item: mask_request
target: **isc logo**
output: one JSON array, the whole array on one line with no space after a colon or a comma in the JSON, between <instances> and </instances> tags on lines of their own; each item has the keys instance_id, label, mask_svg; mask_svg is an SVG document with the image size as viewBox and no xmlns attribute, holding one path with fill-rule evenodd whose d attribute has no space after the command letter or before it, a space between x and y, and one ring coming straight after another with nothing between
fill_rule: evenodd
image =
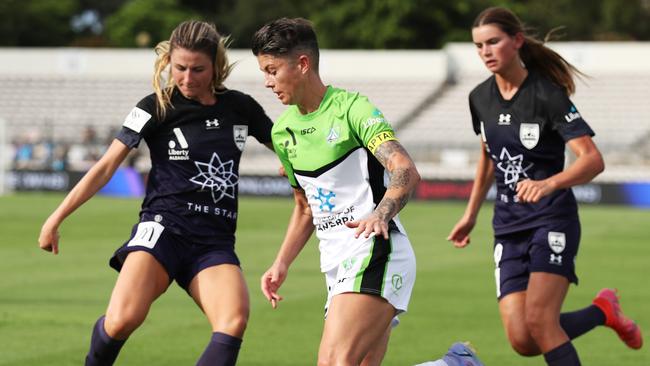
<instances>
[{"instance_id":1,"label":"isc logo","mask_svg":"<svg viewBox=\"0 0 650 366\"><path fill-rule=\"evenodd\" d=\"M300 131L301 135L305 135L310 134L316 131L317 130L313 127L311 127L309 128L303 129Z\"/></svg>"}]
</instances>

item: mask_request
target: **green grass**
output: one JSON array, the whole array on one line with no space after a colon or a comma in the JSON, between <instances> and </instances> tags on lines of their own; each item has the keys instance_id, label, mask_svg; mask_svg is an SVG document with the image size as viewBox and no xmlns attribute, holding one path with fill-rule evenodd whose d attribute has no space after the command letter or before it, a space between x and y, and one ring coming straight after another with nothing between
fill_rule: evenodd
<instances>
[{"instance_id":1,"label":"green grass","mask_svg":"<svg viewBox=\"0 0 650 366\"><path fill-rule=\"evenodd\" d=\"M140 201L98 197L91 200L68 219L61 228L61 253L56 257L37 248L37 239L41 223L63 198L55 194L17 194L0 198L0 365L80 365L87 350L92 324L105 309L117 274L106 265L110 255L127 237L137 217ZM456 340L471 340L487 366L544 365L540 357L526 359L518 356L510 349L503 332L494 295L493 263L491 248L490 207L485 207L473 236L472 245L464 250L455 249L443 239L464 209L464 203L412 202L401 217L410 235L418 260L417 278L409 313L401 317L403 323L394 331L384 365L409 365L438 357ZM259 292L259 277L272 261L285 230L292 203L290 199L265 199L243 198L240 207L237 249L250 287L252 306L251 317L239 361L240 365L314 365L322 327L325 295L324 280L318 270L317 243L312 240L292 267L282 292L286 299L273 311ZM577 263L581 286L573 287L565 304L566 311L585 306L602 286L615 286L621 290L624 309L638 321L646 334L650 334L650 301L648 261L650 257L650 211L611 206L582 206L583 238ZM189 297L174 284L154 305L146 321L130 338L118 360L120 365L193 365L211 335L208 323ZM650 365L648 346L639 351L628 350L611 330L601 327L575 341L584 365Z\"/></svg>"}]
</instances>

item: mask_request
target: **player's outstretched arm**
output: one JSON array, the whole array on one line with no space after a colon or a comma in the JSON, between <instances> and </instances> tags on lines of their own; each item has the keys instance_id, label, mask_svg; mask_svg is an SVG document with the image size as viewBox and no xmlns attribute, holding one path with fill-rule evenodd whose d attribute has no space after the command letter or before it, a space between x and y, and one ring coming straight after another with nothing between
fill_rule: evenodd
<instances>
[{"instance_id":1,"label":"player's outstretched arm","mask_svg":"<svg viewBox=\"0 0 650 366\"><path fill-rule=\"evenodd\" d=\"M475 225L479 210L494 179L494 167L487 154L485 143L481 141L481 151L477 165L474 182L468 203L464 214L454 227L446 239L452 242L455 247L462 248L466 246L470 243L470 233Z\"/></svg>"},{"instance_id":2,"label":"player's outstretched arm","mask_svg":"<svg viewBox=\"0 0 650 366\"><path fill-rule=\"evenodd\" d=\"M360 220L346 223L348 227L355 228L355 237L362 235L368 237L372 234L377 235L381 235L388 240L388 222L405 206L420 180L420 176L411 158L401 144L395 140L390 140L383 143L377 147L374 154L377 159L384 167L389 175L389 180L387 189L384 196L371 215Z\"/></svg>"},{"instance_id":3,"label":"player's outstretched arm","mask_svg":"<svg viewBox=\"0 0 650 366\"><path fill-rule=\"evenodd\" d=\"M114 140L105 153L93 166L75 186L52 214L48 218L43 225L38 239L40 248L58 254L58 245L59 237L58 228L64 219L90 198L102 187L110 180L116 170L131 150L119 140Z\"/></svg>"},{"instance_id":4,"label":"player's outstretched arm","mask_svg":"<svg viewBox=\"0 0 650 366\"><path fill-rule=\"evenodd\" d=\"M303 248L314 230L311 211L304 191L300 189L294 189L294 196L295 206L282 244L274 262L270 268L265 272L261 278L261 289L263 294L271 304L273 308L276 308L278 303L283 298L277 292L287 276L289 267Z\"/></svg>"}]
</instances>

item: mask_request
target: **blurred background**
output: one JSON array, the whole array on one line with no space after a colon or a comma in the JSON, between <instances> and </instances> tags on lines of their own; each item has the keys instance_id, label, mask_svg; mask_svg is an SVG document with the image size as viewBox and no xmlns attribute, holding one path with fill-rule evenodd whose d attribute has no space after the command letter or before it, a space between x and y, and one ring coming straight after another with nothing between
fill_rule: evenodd
<instances>
[{"instance_id":1,"label":"blurred background","mask_svg":"<svg viewBox=\"0 0 650 366\"><path fill-rule=\"evenodd\" d=\"M390 0L328 1L265 0L227 1L191 0L1 0L0 11L0 131L3 190L68 190L100 156L132 107L151 90L155 43L168 38L172 29L183 20L191 18L212 21L231 41L230 61L238 63L226 86L253 95L274 119L284 108L265 87L249 45L252 34L265 22L281 16L302 16L314 22L322 50L321 70L326 83L367 94L393 124L401 141L413 156L425 179L416 196L423 199L463 199L468 196L479 143L472 131L467 102L468 91L489 76L475 52L469 34L473 19L485 6L502 5L513 9L540 38L559 27L551 46L589 76L578 82L577 94L572 97L582 115L596 132L596 142L605 155L607 170L591 184L574 189L582 202L650 205L650 41L650 0L460 1L425 0L413 1ZM241 190L244 194L289 195L288 185L275 174L278 164L273 155L255 143L249 144L243 160ZM119 179L104 190L103 194L139 195L143 192L137 176L145 176L150 164L145 146L132 152Z\"/></svg>"},{"instance_id":2,"label":"blurred background","mask_svg":"<svg viewBox=\"0 0 650 366\"><path fill-rule=\"evenodd\" d=\"M178 23L190 18L212 21L231 40L230 61L238 63L225 85L252 95L274 119L286 108L263 85L263 77L249 48L252 34L265 22L281 16L309 18L315 25L322 50L320 68L325 83L364 93L381 109L414 159L424 179L402 216L418 258L418 278L408 314L394 333L384 365L409 365L440 357L454 340L472 340L487 366L529 366L542 364L541 358L522 358L512 351L500 326L494 292L490 203L486 204L472 237L472 246L459 252L444 240L463 210L471 189L480 140L472 130L467 98L471 89L489 76L470 41L470 27L475 16L487 6L501 5L513 9L540 38L560 26L550 46L589 76L578 82L573 102L596 133L595 140L606 160L606 170L590 184L573 188L581 206L583 238L577 263L581 286L573 286L564 308L571 310L583 308L604 285L621 289L623 306L648 335L650 328L648 277L650 202L650 0L531 0L527 1L435 0L0 0L0 366L80 365L87 349L92 323L105 308L116 275L105 263L115 249L127 238L138 211L150 163L146 144L134 150L99 196L89 201L61 227L61 255L54 258L36 248L40 225L87 170L99 158L137 101L151 93L155 43L166 39ZM286 179L277 175L278 161L272 153L249 138L241 164L239 190L244 197L240 200L237 246L251 294L252 316L240 358L240 365L314 365L322 324L322 308L325 296L315 239L303 250L283 288L286 299L278 311L272 311L257 289L259 278L273 260L286 227L293 200L263 196L289 196L291 191ZM132 336L117 362L123 365L189 365L195 362L211 332L206 321L184 292L174 285L156 303L143 326ZM589 365L649 365L648 346L636 353L625 348L612 331L602 328L575 341L583 362Z\"/></svg>"}]
</instances>

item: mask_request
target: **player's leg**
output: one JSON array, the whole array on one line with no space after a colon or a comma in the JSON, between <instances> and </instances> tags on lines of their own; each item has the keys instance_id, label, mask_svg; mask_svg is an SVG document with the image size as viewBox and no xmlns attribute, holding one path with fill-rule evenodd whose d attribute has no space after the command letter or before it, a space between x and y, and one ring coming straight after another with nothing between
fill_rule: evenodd
<instances>
[{"instance_id":1,"label":"player's leg","mask_svg":"<svg viewBox=\"0 0 650 366\"><path fill-rule=\"evenodd\" d=\"M522 232L495 237L494 251L495 269L496 293L499 300L499 310L503 326L510 344L517 353L523 356L535 356L542 353L530 334L525 322L526 291L529 279L529 257L530 241L533 231Z\"/></svg>"},{"instance_id":2,"label":"player's leg","mask_svg":"<svg viewBox=\"0 0 650 366\"><path fill-rule=\"evenodd\" d=\"M318 364L322 366L329 365L343 366L348 365L359 365L365 356L375 347L381 343L395 313L395 308L382 297L363 293L342 293L333 297L330 303L318 354Z\"/></svg>"},{"instance_id":3,"label":"player's leg","mask_svg":"<svg viewBox=\"0 0 650 366\"><path fill-rule=\"evenodd\" d=\"M546 363L550 366L579 366L580 362L577 353L570 340L560 325L560 313L563 302L568 290L569 282L567 278L558 274L541 272L532 272L530 278L527 292L526 307L526 325L535 341L544 355Z\"/></svg>"},{"instance_id":4,"label":"player's leg","mask_svg":"<svg viewBox=\"0 0 650 366\"><path fill-rule=\"evenodd\" d=\"M379 341L375 345L364 357L359 366L380 366L387 350L390 334L392 327L392 323L386 330Z\"/></svg>"},{"instance_id":5,"label":"player's leg","mask_svg":"<svg viewBox=\"0 0 650 366\"><path fill-rule=\"evenodd\" d=\"M499 309L503 325L508 339L513 349L519 354L523 356L536 356L542 354L534 339L531 335L525 322L526 316L525 308L526 306L526 291L517 291L506 295L501 298L499 302Z\"/></svg>"},{"instance_id":6,"label":"player's leg","mask_svg":"<svg viewBox=\"0 0 650 366\"><path fill-rule=\"evenodd\" d=\"M200 366L206 365L215 366L235 365L248 319L250 306L248 291L240 267L235 264L221 264L203 269L193 278L189 286L189 292L195 301L206 315L211 325L213 333L209 343L197 363Z\"/></svg>"},{"instance_id":7,"label":"player's leg","mask_svg":"<svg viewBox=\"0 0 650 366\"><path fill-rule=\"evenodd\" d=\"M150 253L143 251L135 251L128 254L123 264L113 291L105 316L100 317L95 325L91 341L91 347L86 359L86 365L112 365L125 341L129 336L144 320L154 300L167 290L169 283L169 277L167 271Z\"/></svg>"}]
</instances>

